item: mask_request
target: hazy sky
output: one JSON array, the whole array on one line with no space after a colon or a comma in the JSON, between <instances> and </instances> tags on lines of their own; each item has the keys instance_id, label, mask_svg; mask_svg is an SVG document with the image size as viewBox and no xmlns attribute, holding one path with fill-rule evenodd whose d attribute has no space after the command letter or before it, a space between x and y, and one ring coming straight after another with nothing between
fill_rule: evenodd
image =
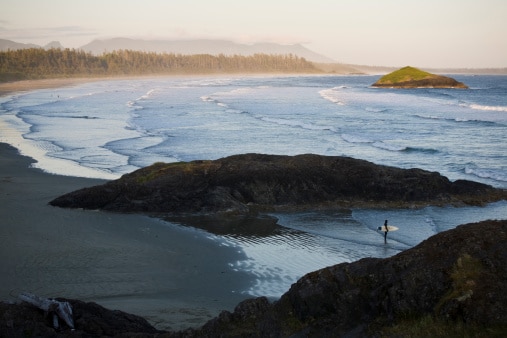
<instances>
[{"instance_id":1,"label":"hazy sky","mask_svg":"<svg viewBox=\"0 0 507 338\"><path fill-rule=\"evenodd\" d=\"M65 47L77 48L95 39L114 37L128 37L148 39L190 39L201 38L224 39L245 43L261 42L300 43L312 50L340 62L370 65L434 67L507 67L507 0L268 0L44 0L0 0L0 38L26 43L46 44L54 40L60 41Z\"/></svg>"}]
</instances>

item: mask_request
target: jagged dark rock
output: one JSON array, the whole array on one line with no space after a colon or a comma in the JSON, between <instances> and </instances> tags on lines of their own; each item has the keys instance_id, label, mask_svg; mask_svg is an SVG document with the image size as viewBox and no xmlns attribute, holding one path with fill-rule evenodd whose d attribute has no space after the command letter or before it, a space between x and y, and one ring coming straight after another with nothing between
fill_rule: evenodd
<instances>
[{"instance_id":1,"label":"jagged dark rock","mask_svg":"<svg viewBox=\"0 0 507 338\"><path fill-rule=\"evenodd\" d=\"M49 203L54 206L73 208L98 209L122 212L138 212L171 214L184 213L247 213L253 210L262 210L331 207L372 206L377 207L408 207L429 205L464 204L479 205L507 198L507 192L484 184L463 180L452 182L438 173L415 169L403 169L373 164L367 161L344 157L315 155L311 154L291 156L252 154L231 156L213 161L197 161L171 164L159 163L136 171L103 185L83 189L61 196Z\"/></svg>"},{"instance_id":2,"label":"jagged dark rock","mask_svg":"<svg viewBox=\"0 0 507 338\"><path fill-rule=\"evenodd\" d=\"M429 317L446 324L445 328L453 332L440 331L440 336L459 336L465 331L472 337L474 330L487 334L482 336L505 336L507 330L507 226L507 221L487 221L459 226L455 229L440 233L401 253L387 259L367 258L351 263L343 263L306 274L277 301L271 303L264 296L240 302L233 312L225 311L198 329L190 329L178 332L160 332L151 327L144 319L118 311L108 310L94 303L85 303L77 300L57 299L71 303L74 312L75 332L63 326L59 331L53 330L51 318L46 318L42 311L26 303L11 304L0 303L0 337L38 336L51 337L97 337L110 336L133 337L357 337L414 336L409 333L397 331L394 335L388 333L391 328L409 321L409 331L414 321ZM434 325L430 322L430 327L417 327L417 330L431 329ZM452 331L454 326L459 331Z\"/></svg>"},{"instance_id":3,"label":"jagged dark rock","mask_svg":"<svg viewBox=\"0 0 507 338\"><path fill-rule=\"evenodd\" d=\"M63 324L59 330L53 328L53 323L52 316L47 316L43 311L32 305L26 302L16 303L10 303L0 302L0 337L109 337L113 336L130 337L151 337L160 332L148 323L144 318L130 314L117 310L110 310L92 302L87 303L77 300L59 298L56 300L69 302L72 306L75 331Z\"/></svg>"},{"instance_id":4,"label":"jagged dark rock","mask_svg":"<svg viewBox=\"0 0 507 338\"><path fill-rule=\"evenodd\" d=\"M381 337L380 332L393 325L409 320L430 316L449 323L457 323L472 327L479 327L481 331L496 330L507 332L507 244L507 221L486 221L479 223L463 225L455 229L437 234L413 248L387 259L366 258L352 263L343 263L307 274L296 283L277 301L271 304L263 297L241 302L232 313L225 311L216 318L211 320L200 329L174 333L173 337L340 337Z\"/></svg>"}]
</instances>

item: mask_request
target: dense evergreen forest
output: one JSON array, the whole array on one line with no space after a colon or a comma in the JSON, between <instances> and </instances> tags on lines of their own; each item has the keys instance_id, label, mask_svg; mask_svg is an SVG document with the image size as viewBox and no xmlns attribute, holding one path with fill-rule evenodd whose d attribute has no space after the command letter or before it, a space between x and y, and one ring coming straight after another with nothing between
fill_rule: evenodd
<instances>
[{"instance_id":1,"label":"dense evergreen forest","mask_svg":"<svg viewBox=\"0 0 507 338\"><path fill-rule=\"evenodd\" d=\"M230 73L316 73L321 72L310 62L302 58L292 55L276 55L258 54L251 56L197 55L164 54L126 50L121 50L97 56L80 50L70 49L49 49L33 48L0 52L0 81L69 77L88 77L165 74L207 74Z\"/></svg>"}]
</instances>

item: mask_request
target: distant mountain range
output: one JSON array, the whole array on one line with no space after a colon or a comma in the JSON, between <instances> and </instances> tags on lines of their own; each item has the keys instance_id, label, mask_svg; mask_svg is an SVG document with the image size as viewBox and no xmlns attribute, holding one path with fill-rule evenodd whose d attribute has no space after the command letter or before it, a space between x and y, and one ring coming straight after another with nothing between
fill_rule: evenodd
<instances>
[{"instance_id":1,"label":"distant mountain range","mask_svg":"<svg viewBox=\"0 0 507 338\"><path fill-rule=\"evenodd\" d=\"M34 44L30 44L20 43L9 40L4 39L0 39L0 51L15 50L21 49L36 48L43 48L47 49L54 48L65 48L59 43L61 42L55 41L51 42L44 46L42 46Z\"/></svg>"},{"instance_id":2,"label":"distant mountain range","mask_svg":"<svg viewBox=\"0 0 507 338\"><path fill-rule=\"evenodd\" d=\"M272 43L241 44L226 40L197 39L193 40L149 40L122 38L109 38L111 39L96 40L77 48L93 54L98 55L116 50L130 50L161 53L170 53L186 55L203 54L217 55L222 54L227 56L236 55L270 54L285 55L292 54L318 64L319 68L328 73L341 74L384 74L394 71L399 67L370 66L366 65L344 64L313 51L299 44L287 45ZM433 73L448 74L507 74L507 68L487 68L473 69L442 68L438 69L424 69ZM65 48L60 42L54 41L44 46L20 43L0 38L0 51L34 48Z\"/></svg>"},{"instance_id":3,"label":"distant mountain range","mask_svg":"<svg viewBox=\"0 0 507 338\"><path fill-rule=\"evenodd\" d=\"M96 55L100 55L106 52L111 52L115 50L132 50L149 52L183 54L183 55L202 54L219 55L217 54L234 55L273 54L285 55L292 54L304 58L309 61L323 63L336 63L336 61L313 51L299 44L287 45L272 43L258 43L250 45L237 43L225 40L211 40L207 39L189 40L147 40L123 38L110 38L112 39L95 40L85 45L77 48ZM32 44L24 44L8 40L0 39L0 51L31 48L64 48L60 43L55 41L43 46Z\"/></svg>"},{"instance_id":4,"label":"distant mountain range","mask_svg":"<svg viewBox=\"0 0 507 338\"><path fill-rule=\"evenodd\" d=\"M125 49L162 53L171 53L187 55L198 54L207 54L216 55L220 54L229 55L251 55L260 53L267 54L280 54L284 55L293 54L313 62L332 63L336 61L310 50L299 44L290 45L286 45L271 43L258 43L250 45L236 43L231 41L202 39L194 40L145 40L122 38L114 38L103 40L95 40L81 47L81 49L94 54L100 54L114 50Z\"/></svg>"}]
</instances>

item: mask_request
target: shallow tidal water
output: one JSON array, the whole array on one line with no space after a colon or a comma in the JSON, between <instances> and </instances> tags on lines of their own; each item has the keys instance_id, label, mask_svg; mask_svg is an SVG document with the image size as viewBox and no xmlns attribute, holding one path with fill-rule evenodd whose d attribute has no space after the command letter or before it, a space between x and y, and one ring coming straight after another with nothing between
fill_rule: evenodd
<instances>
[{"instance_id":1,"label":"shallow tidal water","mask_svg":"<svg viewBox=\"0 0 507 338\"><path fill-rule=\"evenodd\" d=\"M110 80L15 94L0 98L0 141L13 145L24 154L37 160L36 166L48 172L62 175L112 179L157 161L168 162L213 159L248 152L291 155L308 153L359 158L379 164L436 171L452 180L467 179L507 189L507 76L463 76L453 76L469 86L468 90L444 89L422 89L398 90L371 88L379 76L290 76L193 78L165 78L130 80ZM256 296L278 297L304 274L329 265L354 261L364 257L389 257L414 246L433 235L465 223L507 218L507 202L501 202L482 207L428 207L420 209L388 210L363 209L269 214L267 220L226 225L192 224L208 228L208 236L219 245L234 247L247 258L230 264L232 268L254 274L256 282L249 290L234 290ZM386 219L400 230L388 233L388 242L384 243L383 234L376 230Z\"/></svg>"}]
</instances>

